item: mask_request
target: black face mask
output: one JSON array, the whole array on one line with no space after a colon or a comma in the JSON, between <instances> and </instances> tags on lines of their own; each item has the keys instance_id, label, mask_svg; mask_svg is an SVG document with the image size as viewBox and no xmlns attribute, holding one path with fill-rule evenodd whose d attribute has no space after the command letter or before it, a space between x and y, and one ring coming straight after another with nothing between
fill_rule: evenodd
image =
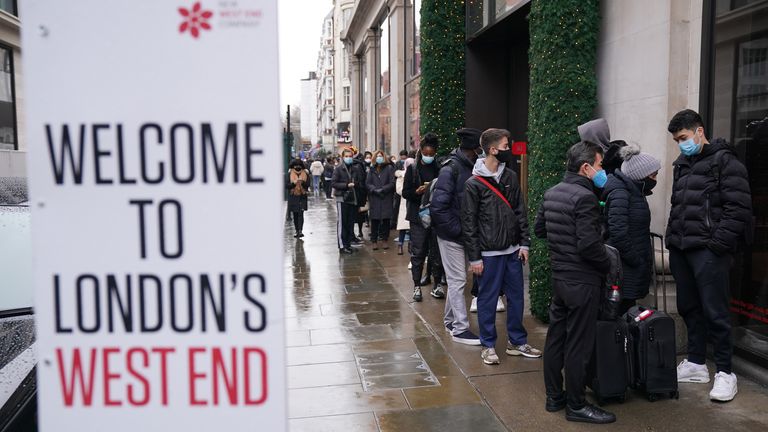
<instances>
[{"instance_id":1,"label":"black face mask","mask_svg":"<svg viewBox=\"0 0 768 432\"><path fill-rule=\"evenodd\" d=\"M294 170L299 172L303 169L301 167L297 166L293 168L295 169Z\"/></svg>"},{"instance_id":2,"label":"black face mask","mask_svg":"<svg viewBox=\"0 0 768 432\"><path fill-rule=\"evenodd\" d=\"M513 159L513 156L510 148L505 150L499 150L497 155L496 153L495 157L501 162L507 164L507 165L511 163Z\"/></svg>"},{"instance_id":3,"label":"black face mask","mask_svg":"<svg viewBox=\"0 0 768 432\"><path fill-rule=\"evenodd\" d=\"M650 195L657 184L657 180L656 180L649 178L644 178L642 181L643 193L646 195Z\"/></svg>"}]
</instances>

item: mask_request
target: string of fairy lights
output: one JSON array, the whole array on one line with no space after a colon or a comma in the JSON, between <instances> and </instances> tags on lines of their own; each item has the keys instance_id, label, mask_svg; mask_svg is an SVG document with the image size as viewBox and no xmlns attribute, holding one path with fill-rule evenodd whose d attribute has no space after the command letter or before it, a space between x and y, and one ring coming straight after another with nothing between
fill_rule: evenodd
<instances>
[{"instance_id":1,"label":"string of fairy lights","mask_svg":"<svg viewBox=\"0 0 768 432\"><path fill-rule=\"evenodd\" d=\"M420 131L422 136L428 132L436 133L442 143L437 153L445 154L458 145L458 139L454 132L464 126L465 94L465 5L464 0L423 0L421 8L421 42L422 64L420 91Z\"/></svg>"},{"instance_id":2,"label":"string of fairy lights","mask_svg":"<svg viewBox=\"0 0 768 432\"><path fill-rule=\"evenodd\" d=\"M562 179L567 148L578 140L577 126L592 118L597 104L597 82L595 71L600 20L598 0L533 0L529 20L530 46L529 53L530 75L529 123L529 192L528 196L529 216L532 224L545 191ZM530 285L531 313L546 323L551 295L550 267L545 242L534 238L531 250L531 266Z\"/></svg>"}]
</instances>

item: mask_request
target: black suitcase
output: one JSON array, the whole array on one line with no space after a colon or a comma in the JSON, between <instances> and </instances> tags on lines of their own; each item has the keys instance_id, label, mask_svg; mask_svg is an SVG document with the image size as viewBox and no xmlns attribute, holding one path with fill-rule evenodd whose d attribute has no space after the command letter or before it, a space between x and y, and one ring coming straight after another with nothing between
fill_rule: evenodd
<instances>
[{"instance_id":1,"label":"black suitcase","mask_svg":"<svg viewBox=\"0 0 768 432\"><path fill-rule=\"evenodd\" d=\"M630 387L645 391L649 401L655 401L665 394L674 399L679 398L678 386L676 370L676 349L675 322L667 313L642 306L634 306L623 316L628 329L628 354L629 364L628 371ZM638 322L634 320L646 311L651 311L650 316Z\"/></svg>"},{"instance_id":2,"label":"black suitcase","mask_svg":"<svg viewBox=\"0 0 768 432\"><path fill-rule=\"evenodd\" d=\"M599 405L603 405L608 399L615 399L623 403L626 397L626 391L628 384L627 362L628 356L627 349L628 345L627 332L627 325L622 319L611 321L597 321L595 351L593 359L591 387Z\"/></svg>"}]
</instances>

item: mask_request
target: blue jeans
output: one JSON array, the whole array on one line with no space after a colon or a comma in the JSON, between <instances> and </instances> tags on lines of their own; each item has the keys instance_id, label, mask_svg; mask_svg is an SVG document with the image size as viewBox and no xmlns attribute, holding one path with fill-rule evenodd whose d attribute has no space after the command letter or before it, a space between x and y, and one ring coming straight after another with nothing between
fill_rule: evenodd
<instances>
[{"instance_id":1,"label":"blue jeans","mask_svg":"<svg viewBox=\"0 0 768 432\"><path fill-rule=\"evenodd\" d=\"M480 332L480 340L483 347L495 347L497 336L495 324L497 303L502 290L507 298L506 323L508 340L515 345L522 345L527 343L527 332L522 323L524 303L524 287L522 263L519 259L518 252L506 255L483 257L483 272L478 278L479 286L477 302L478 310L478 321Z\"/></svg>"},{"instance_id":2,"label":"blue jeans","mask_svg":"<svg viewBox=\"0 0 768 432\"><path fill-rule=\"evenodd\" d=\"M316 197L317 196L319 195L320 181L320 176L313 176L313 193Z\"/></svg>"}]
</instances>

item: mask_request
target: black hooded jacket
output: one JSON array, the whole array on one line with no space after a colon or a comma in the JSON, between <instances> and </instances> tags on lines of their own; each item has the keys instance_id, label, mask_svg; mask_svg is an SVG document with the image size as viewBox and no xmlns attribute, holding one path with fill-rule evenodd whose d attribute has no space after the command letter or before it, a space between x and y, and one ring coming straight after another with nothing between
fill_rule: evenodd
<instances>
[{"instance_id":1,"label":"black hooded jacket","mask_svg":"<svg viewBox=\"0 0 768 432\"><path fill-rule=\"evenodd\" d=\"M642 299L648 294L651 278L651 270L653 255L650 239L650 230L651 214L647 200L642 188L642 184L627 177L620 170L616 170L614 174L610 175L604 189L605 213L607 221L608 243L620 252L623 274L623 279L621 287L622 296L626 299Z\"/></svg>"},{"instance_id":2,"label":"black hooded jacket","mask_svg":"<svg viewBox=\"0 0 768 432\"><path fill-rule=\"evenodd\" d=\"M442 239L451 241L455 243L463 243L461 223L461 208L467 179L471 177L474 164L461 150L454 150L451 154L449 159L441 168L435 188L432 193L430 211L433 226L437 235Z\"/></svg>"},{"instance_id":3,"label":"black hooded jacket","mask_svg":"<svg viewBox=\"0 0 768 432\"><path fill-rule=\"evenodd\" d=\"M751 230L752 210L751 195L746 167L738 159L733 147L724 140L719 138L708 144L704 145L700 153L691 157L681 155L673 164L674 178L670 214L666 234L666 242L668 247L685 250L707 247L717 255L733 254Z\"/></svg>"},{"instance_id":4,"label":"black hooded jacket","mask_svg":"<svg viewBox=\"0 0 768 432\"><path fill-rule=\"evenodd\" d=\"M591 284L600 284L610 268L610 261L603 243L601 234L602 226L600 207L590 179L567 171L563 181L546 191L535 221L535 233L537 237L547 239L553 275L555 279L574 281Z\"/></svg>"}]
</instances>

